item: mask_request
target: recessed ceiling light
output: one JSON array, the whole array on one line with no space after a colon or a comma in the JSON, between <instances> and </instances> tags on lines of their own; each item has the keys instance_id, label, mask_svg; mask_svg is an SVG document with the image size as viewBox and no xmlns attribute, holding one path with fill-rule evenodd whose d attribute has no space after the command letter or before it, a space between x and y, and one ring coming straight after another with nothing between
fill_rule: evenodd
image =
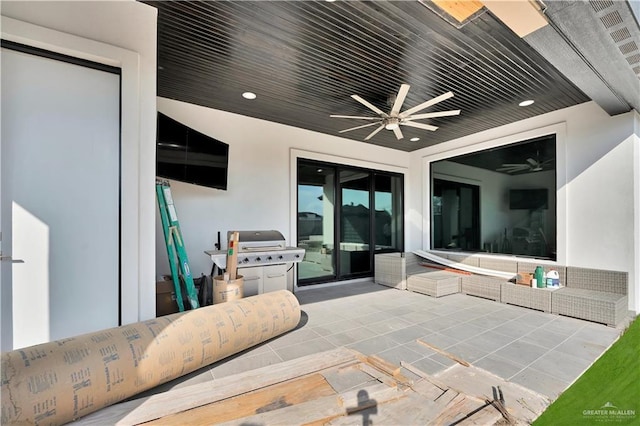
<instances>
[{"instance_id":1,"label":"recessed ceiling light","mask_svg":"<svg viewBox=\"0 0 640 426\"><path fill-rule=\"evenodd\" d=\"M337 0L324 0L327 2L334 2Z\"/></svg>"},{"instance_id":2,"label":"recessed ceiling light","mask_svg":"<svg viewBox=\"0 0 640 426\"><path fill-rule=\"evenodd\" d=\"M317 171L318 173L322 173L323 171L323 169L322 168L318 168Z\"/></svg>"},{"instance_id":3,"label":"recessed ceiling light","mask_svg":"<svg viewBox=\"0 0 640 426\"><path fill-rule=\"evenodd\" d=\"M519 106L524 107L532 105L535 101L533 100L526 100L519 103Z\"/></svg>"},{"instance_id":4,"label":"recessed ceiling light","mask_svg":"<svg viewBox=\"0 0 640 426\"><path fill-rule=\"evenodd\" d=\"M246 99L247 99L251 100L256 99L257 95L255 93L251 92L245 92L241 95Z\"/></svg>"},{"instance_id":5,"label":"recessed ceiling light","mask_svg":"<svg viewBox=\"0 0 640 426\"><path fill-rule=\"evenodd\" d=\"M418 137L414 137L410 139L411 142L415 142L420 140L420 138Z\"/></svg>"}]
</instances>

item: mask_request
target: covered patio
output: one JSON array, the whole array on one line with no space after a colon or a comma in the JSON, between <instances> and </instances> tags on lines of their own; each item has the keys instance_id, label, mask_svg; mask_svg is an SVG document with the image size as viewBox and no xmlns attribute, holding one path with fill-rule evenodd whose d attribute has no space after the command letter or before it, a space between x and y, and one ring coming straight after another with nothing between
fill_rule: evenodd
<instances>
[{"instance_id":1,"label":"covered patio","mask_svg":"<svg viewBox=\"0 0 640 426\"><path fill-rule=\"evenodd\" d=\"M351 348L366 355L376 355L394 364L408 363L426 373L436 375L455 365L455 361L419 342L424 342L491 373L544 395L552 401L582 374L621 334L627 322L616 328L581 320L535 311L462 294L455 294L439 298L390 288L367 281L345 285L326 286L296 292L303 313L300 325L293 331L178 380L161 386L157 391L203 382L341 347ZM418 378L404 367L402 372L408 377Z\"/></svg>"}]
</instances>

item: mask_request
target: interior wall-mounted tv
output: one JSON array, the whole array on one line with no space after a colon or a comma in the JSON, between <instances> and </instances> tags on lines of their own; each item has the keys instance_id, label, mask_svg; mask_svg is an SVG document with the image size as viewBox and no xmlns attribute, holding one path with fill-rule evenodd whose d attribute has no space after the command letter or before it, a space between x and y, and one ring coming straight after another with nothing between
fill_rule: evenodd
<instances>
[{"instance_id":1,"label":"interior wall-mounted tv","mask_svg":"<svg viewBox=\"0 0 640 426\"><path fill-rule=\"evenodd\" d=\"M229 146L225 143L201 133L161 113L157 115L156 176L223 190L227 190L228 160Z\"/></svg>"},{"instance_id":2,"label":"interior wall-mounted tv","mask_svg":"<svg viewBox=\"0 0 640 426\"><path fill-rule=\"evenodd\" d=\"M538 189L511 189L509 193L509 201L510 209L514 210L519 209L533 210L544 209L548 209L548 189L544 188Z\"/></svg>"}]
</instances>

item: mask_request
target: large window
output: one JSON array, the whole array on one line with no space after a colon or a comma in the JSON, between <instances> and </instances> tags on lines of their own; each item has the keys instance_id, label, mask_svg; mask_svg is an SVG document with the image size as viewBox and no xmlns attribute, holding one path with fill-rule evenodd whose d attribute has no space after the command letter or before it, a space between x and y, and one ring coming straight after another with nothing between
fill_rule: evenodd
<instances>
[{"instance_id":1,"label":"large window","mask_svg":"<svg viewBox=\"0 0 640 426\"><path fill-rule=\"evenodd\" d=\"M298 281L300 285L367 276L371 276L373 271L373 257L375 253L403 250L403 179L401 175L385 172L306 160L298 160L298 238L297 245L306 249L305 259L298 266Z\"/></svg>"},{"instance_id":2,"label":"large window","mask_svg":"<svg viewBox=\"0 0 640 426\"><path fill-rule=\"evenodd\" d=\"M438 161L431 164L432 223L431 244L434 249L470 252L480 252L510 254L540 258L556 259L556 142L555 134L501 147Z\"/></svg>"}]
</instances>

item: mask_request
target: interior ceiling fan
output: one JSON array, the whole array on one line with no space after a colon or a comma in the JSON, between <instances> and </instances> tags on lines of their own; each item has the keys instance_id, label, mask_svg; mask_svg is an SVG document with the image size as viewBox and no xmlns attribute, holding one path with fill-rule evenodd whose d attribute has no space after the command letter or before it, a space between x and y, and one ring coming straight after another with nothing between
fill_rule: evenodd
<instances>
[{"instance_id":1,"label":"interior ceiling fan","mask_svg":"<svg viewBox=\"0 0 640 426\"><path fill-rule=\"evenodd\" d=\"M495 171L501 172L505 172L511 174L521 172L533 172L542 171L544 167L553 161L553 158L545 161L540 161L539 152L537 152L536 159L532 158L527 159L522 163L508 163L504 164L499 168Z\"/></svg>"},{"instance_id":2,"label":"interior ceiling fan","mask_svg":"<svg viewBox=\"0 0 640 426\"><path fill-rule=\"evenodd\" d=\"M369 109L379 115L377 116L359 116L337 115L331 115L329 117L365 120L373 121L370 123L358 126L339 131L339 133L347 132L367 127L378 125L378 127L365 138L365 141L370 139L383 129L392 130L398 140L403 139L403 135L400 126L407 126L426 130L435 131L438 127L423 123L415 122L417 120L430 118L452 116L460 114L460 110L454 110L417 114L416 113L449 98L455 95L450 91L418 105L401 112L400 111L410 88L409 84L402 84L396 96L391 109L389 113L386 113L356 94L350 96Z\"/></svg>"}]
</instances>

